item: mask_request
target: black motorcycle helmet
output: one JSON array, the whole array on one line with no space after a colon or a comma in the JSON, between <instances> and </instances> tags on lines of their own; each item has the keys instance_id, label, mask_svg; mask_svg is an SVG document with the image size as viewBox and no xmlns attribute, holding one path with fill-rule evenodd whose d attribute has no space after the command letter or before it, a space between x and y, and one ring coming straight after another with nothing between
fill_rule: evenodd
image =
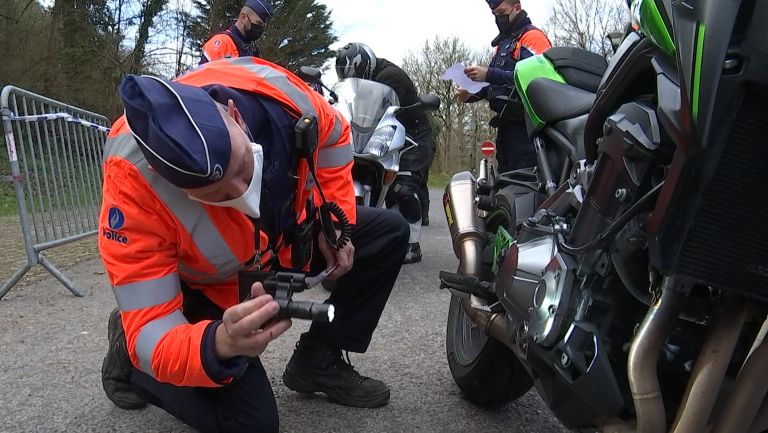
<instances>
[{"instance_id":1,"label":"black motorcycle helmet","mask_svg":"<svg viewBox=\"0 0 768 433\"><path fill-rule=\"evenodd\" d=\"M373 74L377 64L377 60L373 52L367 45L360 43L350 43L339 50L336 59L336 71L339 80L355 77L369 80L373 78Z\"/></svg>"}]
</instances>

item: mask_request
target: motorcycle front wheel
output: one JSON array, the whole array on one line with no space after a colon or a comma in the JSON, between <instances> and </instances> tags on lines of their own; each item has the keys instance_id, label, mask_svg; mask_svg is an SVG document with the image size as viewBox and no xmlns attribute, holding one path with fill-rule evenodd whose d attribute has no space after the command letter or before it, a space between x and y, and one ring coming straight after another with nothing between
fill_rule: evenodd
<instances>
[{"instance_id":1,"label":"motorcycle front wheel","mask_svg":"<svg viewBox=\"0 0 768 433\"><path fill-rule=\"evenodd\" d=\"M454 380L460 389L472 402L485 407L492 407L518 399L533 387L533 381L521 363L511 350L500 342L486 334L484 330L473 324L466 314L457 296L452 296L449 309L446 333L446 351L450 370Z\"/></svg>"}]
</instances>

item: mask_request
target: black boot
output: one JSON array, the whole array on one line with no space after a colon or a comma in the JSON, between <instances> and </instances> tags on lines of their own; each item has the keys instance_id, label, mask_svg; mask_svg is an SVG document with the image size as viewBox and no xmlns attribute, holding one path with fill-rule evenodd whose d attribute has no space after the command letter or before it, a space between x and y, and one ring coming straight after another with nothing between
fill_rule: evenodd
<instances>
[{"instance_id":1,"label":"black boot","mask_svg":"<svg viewBox=\"0 0 768 433\"><path fill-rule=\"evenodd\" d=\"M344 360L340 350L313 343L299 342L293 355L286 367L283 377L283 382L289 389L302 393L309 393L320 392L326 394L331 400L346 406L368 408L381 406L387 403L390 397L390 390L383 382L363 376L356 372L349 362Z\"/></svg>"},{"instance_id":2,"label":"black boot","mask_svg":"<svg viewBox=\"0 0 768 433\"><path fill-rule=\"evenodd\" d=\"M417 241L416 243L410 243L408 251L404 260L404 264L410 264L420 262L422 258L422 254L420 245Z\"/></svg>"},{"instance_id":3,"label":"black boot","mask_svg":"<svg viewBox=\"0 0 768 433\"><path fill-rule=\"evenodd\" d=\"M147 406L147 402L138 396L133 390L131 384L131 373L133 366L128 353L126 340L119 310L115 308L110 315L108 323L108 334L109 348L107 354L104 358L102 368L102 383L108 398L117 406L123 409L140 409Z\"/></svg>"}]
</instances>

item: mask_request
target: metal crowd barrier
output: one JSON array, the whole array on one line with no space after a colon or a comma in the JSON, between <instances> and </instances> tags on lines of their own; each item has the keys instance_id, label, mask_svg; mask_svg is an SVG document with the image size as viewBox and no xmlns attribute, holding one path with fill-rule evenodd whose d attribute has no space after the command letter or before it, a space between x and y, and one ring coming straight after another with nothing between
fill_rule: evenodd
<instances>
[{"instance_id":1,"label":"metal crowd barrier","mask_svg":"<svg viewBox=\"0 0 768 433\"><path fill-rule=\"evenodd\" d=\"M104 144L111 124L106 117L41 96L13 86L5 86L0 94L0 106L4 136L10 162L10 175L3 174L2 181L13 182L28 261L0 288L0 299L33 267L40 264L77 296L83 296L82 291L44 256L43 251L89 237L97 234L102 195L103 169L101 164Z\"/></svg>"}]
</instances>

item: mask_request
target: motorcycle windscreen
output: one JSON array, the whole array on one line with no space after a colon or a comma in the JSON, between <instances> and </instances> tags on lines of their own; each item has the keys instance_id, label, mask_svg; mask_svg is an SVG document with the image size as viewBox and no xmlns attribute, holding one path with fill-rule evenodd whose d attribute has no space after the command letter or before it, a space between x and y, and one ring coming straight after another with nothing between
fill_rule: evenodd
<instances>
[{"instance_id":1,"label":"motorcycle windscreen","mask_svg":"<svg viewBox=\"0 0 768 433\"><path fill-rule=\"evenodd\" d=\"M361 153L387 110L391 106L399 106L399 99L392 88L377 82L355 78L347 78L337 84L336 92L339 97L338 109L350 122L352 130L354 149L355 153Z\"/></svg>"}]
</instances>

